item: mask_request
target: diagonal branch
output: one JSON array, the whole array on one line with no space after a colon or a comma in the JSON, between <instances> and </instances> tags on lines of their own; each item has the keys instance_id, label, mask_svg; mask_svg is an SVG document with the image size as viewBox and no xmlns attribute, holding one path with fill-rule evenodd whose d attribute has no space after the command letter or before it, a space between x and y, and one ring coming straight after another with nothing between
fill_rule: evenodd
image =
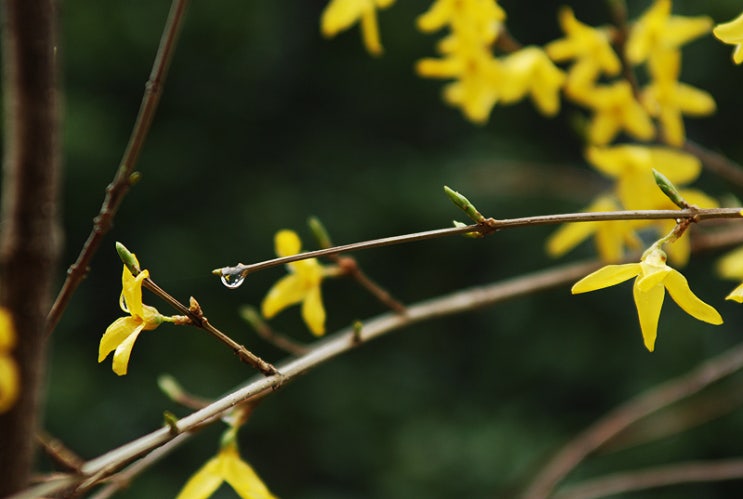
<instances>
[{"instance_id":1,"label":"diagonal branch","mask_svg":"<svg viewBox=\"0 0 743 499\"><path fill-rule=\"evenodd\" d=\"M162 93L162 89L173 54L179 31L183 21L188 0L173 0L149 78L146 83L145 90L137 117L127 146L113 180L106 189L106 195L98 215L94 218L94 225L76 260L68 269L67 276L47 317L47 334L51 334L58 323L71 297L89 270L89 264L111 226L120 205L132 184L132 176L145 140L148 134Z\"/></svg>"}]
</instances>

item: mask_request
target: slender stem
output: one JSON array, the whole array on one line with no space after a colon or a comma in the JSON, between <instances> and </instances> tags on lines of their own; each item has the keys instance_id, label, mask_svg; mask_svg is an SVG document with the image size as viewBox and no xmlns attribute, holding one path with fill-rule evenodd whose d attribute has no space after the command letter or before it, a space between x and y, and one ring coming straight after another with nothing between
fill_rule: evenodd
<instances>
[{"instance_id":1,"label":"slender stem","mask_svg":"<svg viewBox=\"0 0 743 499\"><path fill-rule=\"evenodd\" d=\"M575 280L596 269L601 263L594 261L587 261L557 267L480 287L464 290L409 306L405 315L389 312L363 322L363 328L349 327L318 342L306 355L280 364L280 375L254 378L245 385L222 397L206 407L178 420L177 428L181 433L176 437L182 441L189 437L191 431L217 419L235 406L250 400L256 400L294 380L311 369L378 337L417 323L472 310L561 285ZM136 458L147 454L174 438L170 428L164 427L87 462L81 468L82 475L71 478L77 483L89 484L102 480ZM33 497L34 489L28 489L26 497ZM44 491L48 494L56 490L47 486ZM63 483L69 485L69 479Z\"/></svg>"},{"instance_id":2,"label":"slender stem","mask_svg":"<svg viewBox=\"0 0 743 499\"><path fill-rule=\"evenodd\" d=\"M545 499L551 496L558 483L589 455L629 426L662 408L698 392L715 382L736 372L743 368L743 343L705 362L694 370L651 389L619 406L589 427L565 445L535 476L522 499Z\"/></svg>"},{"instance_id":3,"label":"slender stem","mask_svg":"<svg viewBox=\"0 0 743 499\"><path fill-rule=\"evenodd\" d=\"M246 348L212 325L203 314L198 306L195 309L187 307L173 297L149 278L143 279L143 286L151 291L181 313L189 318L192 324L204 330L229 347L244 362L255 368L265 375L278 375L276 368L251 352Z\"/></svg>"},{"instance_id":4,"label":"slender stem","mask_svg":"<svg viewBox=\"0 0 743 499\"><path fill-rule=\"evenodd\" d=\"M486 234L504 229L529 226L535 226L577 222L592 222L616 220L663 219L689 219L696 221L709 219L740 218L742 208L715 208L713 209L652 210L636 210L605 212L588 212L535 216L501 220L489 219L485 223L426 231L359 242L311 251L289 256L276 258L249 265L241 264L231 267L224 267L213 271L217 276L244 277L257 271L304 259L328 256L354 251L458 235L475 232Z\"/></svg>"},{"instance_id":5,"label":"slender stem","mask_svg":"<svg viewBox=\"0 0 743 499\"><path fill-rule=\"evenodd\" d=\"M90 262L100 245L105 235L110 229L114 218L122 201L132 184L131 177L138 160L142 148L149 131L158 105L169 66L172 59L177 39L183 20L188 0L173 0L149 78L146 83L145 90L136 120L131 133L129 141L113 180L106 189L105 198L98 214L95 218L93 227L76 260L68 269L67 276L47 317L47 336L54 330L75 291L88 272Z\"/></svg>"},{"instance_id":6,"label":"slender stem","mask_svg":"<svg viewBox=\"0 0 743 499\"><path fill-rule=\"evenodd\" d=\"M711 482L715 481L743 479L743 459L729 459L717 461L704 461L680 463L635 471L612 474L607 476L587 481L570 487L556 494L555 499L587 499L610 496L623 493L686 483Z\"/></svg>"}]
</instances>

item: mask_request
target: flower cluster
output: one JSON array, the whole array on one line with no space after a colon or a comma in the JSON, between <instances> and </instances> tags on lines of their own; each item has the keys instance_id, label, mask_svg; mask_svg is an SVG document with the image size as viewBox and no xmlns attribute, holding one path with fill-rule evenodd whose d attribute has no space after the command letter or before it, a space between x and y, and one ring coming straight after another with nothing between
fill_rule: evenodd
<instances>
[{"instance_id":1,"label":"flower cluster","mask_svg":"<svg viewBox=\"0 0 743 499\"><path fill-rule=\"evenodd\" d=\"M502 34L506 13L495 0L436 0L427 12L420 16L416 22L421 31L428 33L448 28L449 34L438 43L439 58L428 58L420 60L416 67L418 74L424 77L454 80L445 87L443 95L446 102L460 108L468 119L476 123L486 123L495 103L514 103L529 95L538 109L549 117L559 112L559 93L566 77L550 60L541 48L532 46L519 49L506 56L499 58L494 55L491 48Z\"/></svg>"}]
</instances>

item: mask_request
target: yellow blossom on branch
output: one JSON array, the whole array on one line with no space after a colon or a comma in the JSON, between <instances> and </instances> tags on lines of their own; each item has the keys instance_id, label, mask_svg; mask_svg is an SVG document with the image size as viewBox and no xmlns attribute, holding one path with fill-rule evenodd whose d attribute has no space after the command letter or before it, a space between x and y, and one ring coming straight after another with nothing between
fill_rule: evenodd
<instances>
[{"instance_id":1,"label":"yellow blossom on branch","mask_svg":"<svg viewBox=\"0 0 743 499\"><path fill-rule=\"evenodd\" d=\"M504 103L509 103L521 100L525 95L529 94L537 108L545 115L552 116L559 112L560 100L560 90L564 83L566 78L563 72L556 67L542 49L534 46L530 46L521 49L503 58L503 78L499 85L501 98Z\"/></svg>"},{"instance_id":2,"label":"yellow blossom on branch","mask_svg":"<svg viewBox=\"0 0 743 499\"><path fill-rule=\"evenodd\" d=\"M666 264L666 254L654 244L643 256L639 263L606 266L590 274L573 285L572 294L584 293L615 285L634 278L633 293L645 346L650 351L654 350L657 334L658 323L666 289L673 299L685 312L699 320L716 325L722 324L723 320L718 312L711 306L699 299L691 290L685 277L680 273Z\"/></svg>"},{"instance_id":3,"label":"yellow blossom on branch","mask_svg":"<svg viewBox=\"0 0 743 499\"><path fill-rule=\"evenodd\" d=\"M743 12L738 17L731 21L726 23L722 23L718 25L713 29L713 33L718 39L727 44L734 45L733 60L735 64L739 64L743 63Z\"/></svg>"},{"instance_id":4,"label":"yellow blossom on branch","mask_svg":"<svg viewBox=\"0 0 743 499\"><path fill-rule=\"evenodd\" d=\"M229 428L223 437L221 447L217 455L211 459L190 478L178 495L176 499L205 499L211 496L225 482L231 486L242 499L276 499L273 495L248 463L240 458L236 438L236 428Z\"/></svg>"},{"instance_id":5,"label":"yellow blossom on branch","mask_svg":"<svg viewBox=\"0 0 743 499\"><path fill-rule=\"evenodd\" d=\"M656 133L650 117L646 111L633 95L631 84L623 79L612 84L571 88L569 93L577 102L592 109L595 113L588 126L587 135L588 140L591 144L605 145L611 142L622 130L636 139L644 141L651 140Z\"/></svg>"},{"instance_id":6,"label":"yellow blossom on branch","mask_svg":"<svg viewBox=\"0 0 743 499\"><path fill-rule=\"evenodd\" d=\"M302 304L302 318L314 335L319 336L324 334L326 314L322 301L321 288L322 281L325 276L325 270L316 258L311 258L286 264L289 274L278 281L269 291L262 303L262 314L268 320L285 308L298 303ZM279 257L294 255L301 252L301 242L297 234L290 230L280 230L275 237L275 251Z\"/></svg>"},{"instance_id":7,"label":"yellow blossom on branch","mask_svg":"<svg viewBox=\"0 0 743 499\"><path fill-rule=\"evenodd\" d=\"M163 316L154 307L142 304L142 281L149 276L148 270L142 270L135 278L128 267L124 264L122 275L122 290L119 302L121 310L131 315L116 319L106 330L100 341L99 348L98 363L102 362L114 350L112 369L119 376L127 374L128 365L133 346L140 333L144 330L153 330L165 321L172 321L172 318ZM133 261L139 266L135 256Z\"/></svg>"},{"instance_id":8,"label":"yellow blossom on branch","mask_svg":"<svg viewBox=\"0 0 743 499\"><path fill-rule=\"evenodd\" d=\"M6 308L0 307L0 414L8 411L15 403L20 392L20 378L18 370L18 365L10 353L15 346L16 336L13 319L10 313Z\"/></svg>"},{"instance_id":9,"label":"yellow blossom on branch","mask_svg":"<svg viewBox=\"0 0 743 499\"><path fill-rule=\"evenodd\" d=\"M662 126L664 140L670 145L679 146L683 145L685 141L685 133L682 115L697 116L704 116L713 113L716 109L716 104L711 95L704 91L678 81L680 70L681 53L677 50L667 50L651 55L648 64L652 81L644 90L642 94L642 101L649 113L660 120Z\"/></svg>"},{"instance_id":10,"label":"yellow blossom on branch","mask_svg":"<svg viewBox=\"0 0 743 499\"><path fill-rule=\"evenodd\" d=\"M639 18L632 24L626 47L626 55L631 64L639 64L644 62L654 53L665 50L675 49L709 32L712 27L712 19L706 16L691 17L671 16L672 0L655 0L652 6Z\"/></svg>"},{"instance_id":11,"label":"yellow blossom on branch","mask_svg":"<svg viewBox=\"0 0 743 499\"><path fill-rule=\"evenodd\" d=\"M615 76L621 71L621 63L610 42L608 30L587 25L577 20L572 9L568 7L562 7L558 15L560 25L566 36L546 45L545 51L553 61L560 62L571 60L575 61L568 72L567 83L568 89L592 85L601 74Z\"/></svg>"},{"instance_id":12,"label":"yellow blossom on branch","mask_svg":"<svg viewBox=\"0 0 743 499\"><path fill-rule=\"evenodd\" d=\"M348 28L354 24L360 21L363 41L368 52L373 55L380 55L383 50L380 40L376 9L389 7L396 0L331 0L323 12L321 19L321 30L324 36L329 38Z\"/></svg>"},{"instance_id":13,"label":"yellow blossom on branch","mask_svg":"<svg viewBox=\"0 0 743 499\"><path fill-rule=\"evenodd\" d=\"M666 205L667 199L655 182L652 172L654 168L678 186L694 181L701 172L701 163L695 156L666 147L656 147L637 145L621 145L612 147L588 147L586 154L589 163L602 173L616 181L616 193L623 207L630 210L641 209L654 209L657 205Z\"/></svg>"}]
</instances>

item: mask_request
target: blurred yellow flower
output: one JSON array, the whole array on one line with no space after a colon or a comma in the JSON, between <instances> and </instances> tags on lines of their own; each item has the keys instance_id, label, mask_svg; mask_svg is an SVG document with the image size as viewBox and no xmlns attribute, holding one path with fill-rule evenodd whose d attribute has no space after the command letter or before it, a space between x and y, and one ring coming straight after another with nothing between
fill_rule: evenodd
<instances>
[{"instance_id":1,"label":"blurred yellow flower","mask_svg":"<svg viewBox=\"0 0 743 499\"><path fill-rule=\"evenodd\" d=\"M592 235L601 260L608 263L620 261L624 256L625 247L636 250L640 250L641 242L635 231L638 227L638 222L630 220L618 220L614 221L569 223L563 225L550 236L547 241L547 251L550 256L559 257L566 253ZM588 207L583 211L590 212L604 212L617 211L622 209L611 195L601 195Z\"/></svg>"},{"instance_id":2,"label":"blurred yellow flower","mask_svg":"<svg viewBox=\"0 0 743 499\"><path fill-rule=\"evenodd\" d=\"M437 48L442 58L424 58L416 63L416 72L423 77L455 80L445 87L443 97L447 103L461 109L466 118L475 123L482 124L486 122L494 105L499 101L501 92L500 83L504 80L502 63L493 56L491 47L497 38L506 15L495 0L436 0L427 11L417 18L417 27L424 32L432 32L448 27L451 33L440 41Z\"/></svg>"},{"instance_id":3,"label":"blurred yellow flower","mask_svg":"<svg viewBox=\"0 0 743 499\"><path fill-rule=\"evenodd\" d=\"M564 83L566 78L563 72L555 66L542 49L534 46L529 46L512 53L503 59L503 77L499 85L502 102L509 103L521 100L526 94L530 95L535 105L544 115L553 116L559 111L560 103L560 90Z\"/></svg>"},{"instance_id":4,"label":"blurred yellow flower","mask_svg":"<svg viewBox=\"0 0 743 499\"><path fill-rule=\"evenodd\" d=\"M635 98L630 83L624 80L620 80L611 84L592 86L588 85L575 87L570 89L570 94L577 102L592 109L595 113L588 126L587 134L590 144L605 145L609 143L622 131L639 140L646 141L651 140L655 134L655 130L649 115Z\"/></svg>"},{"instance_id":5,"label":"blurred yellow flower","mask_svg":"<svg viewBox=\"0 0 743 499\"><path fill-rule=\"evenodd\" d=\"M678 81L680 70L681 53L677 50L667 50L652 55L649 60L649 68L652 81L644 90L642 94L642 101L649 113L660 120L664 139L669 145L680 146L685 143L685 133L682 115L697 116L704 116L713 113L716 109L716 104L711 95L704 91Z\"/></svg>"},{"instance_id":6,"label":"blurred yellow flower","mask_svg":"<svg viewBox=\"0 0 743 499\"><path fill-rule=\"evenodd\" d=\"M571 60L575 61L568 72L567 83L568 88L593 84L598 77L602 74L613 76L617 75L621 69L621 63L610 42L609 35L606 29L592 27L578 21L570 7L562 7L558 15L560 25L566 36L547 44L545 48L546 52L553 61L560 62Z\"/></svg>"},{"instance_id":7,"label":"blurred yellow flower","mask_svg":"<svg viewBox=\"0 0 743 499\"><path fill-rule=\"evenodd\" d=\"M135 278L125 264L122 274L122 291L119 302L121 309L131 315L116 319L107 329L100 340L98 362L102 362L110 352L114 351L112 368L115 373L120 376L127 374L128 364L134 343L142 330L155 330L161 323L171 319L161 315L156 308L142 304L142 281L149 276L148 270L142 270Z\"/></svg>"},{"instance_id":8,"label":"blurred yellow flower","mask_svg":"<svg viewBox=\"0 0 743 499\"><path fill-rule=\"evenodd\" d=\"M383 51L379 34L376 9L389 7L396 0L331 0L323 12L321 19L321 30L323 35L329 38L348 28L357 22L360 22L364 44L368 52L373 55L380 55Z\"/></svg>"},{"instance_id":9,"label":"blurred yellow flower","mask_svg":"<svg viewBox=\"0 0 743 499\"><path fill-rule=\"evenodd\" d=\"M666 264L666 254L655 245L646 251L639 263L606 266L590 274L573 285L572 294L578 294L601 289L621 283L634 277L633 293L645 346L649 351L653 351L655 346L659 318L666 290L681 308L696 319L716 325L722 324L723 320L715 309L698 298L691 290L685 277L680 273Z\"/></svg>"},{"instance_id":10,"label":"blurred yellow flower","mask_svg":"<svg viewBox=\"0 0 743 499\"><path fill-rule=\"evenodd\" d=\"M289 274L278 281L269 291L262 303L262 312L265 318L269 319L273 317L285 308L301 302L303 319L313 334L319 336L324 334L326 314L322 301L321 284L324 277L324 267L314 258L287 263ZM297 234L290 230L280 230L275 237L275 250L278 256L282 257L298 254L301 250L301 242Z\"/></svg>"},{"instance_id":11,"label":"blurred yellow flower","mask_svg":"<svg viewBox=\"0 0 743 499\"><path fill-rule=\"evenodd\" d=\"M739 247L723 256L718 262L717 267L718 273L724 278L743 281L743 247ZM726 300L732 300L743 304L743 282L726 296Z\"/></svg>"},{"instance_id":12,"label":"blurred yellow flower","mask_svg":"<svg viewBox=\"0 0 743 499\"><path fill-rule=\"evenodd\" d=\"M712 19L706 16L691 17L671 16L672 0L655 0L652 6L639 18L632 24L626 47L626 55L631 64L639 64L644 62L653 54L659 51L671 49L676 49L692 40L709 32L713 24Z\"/></svg>"},{"instance_id":13,"label":"blurred yellow flower","mask_svg":"<svg viewBox=\"0 0 743 499\"><path fill-rule=\"evenodd\" d=\"M231 486L242 499L274 499L275 497L267 488L249 464L241 459L234 439L223 444L217 455L210 460L190 478L178 495L176 499L205 499L211 496L225 482Z\"/></svg>"},{"instance_id":14,"label":"blurred yellow flower","mask_svg":"<svg viewBox=\"0 0 743 499\"><path fill-rule=\"evenodd\" d=\"M739 64L743 63L743 12L739 16L730 22L718 24L713 30L713 34L720 40L727 44L735 45L733 56L734 64Z\"/></svg>"},{"instance_id":15,"label":"blurred yellow flower","mask_svg":"<svg viewBox=\"0 0 743 499\"><path fill-rule=\"evenodd\" d=\"M616 181L616 193L623 207L630 210L645 209L655 209L659 205L667 204L667 199L655 182L652 172L655 168L677 186L691 182L697 178L701 171L701 163L697 158L689 154L666 147L656 147L637 145L620 145L611 147L589 147L586 152L587 161L598 170Z\"/></svg>"},{"instance_id":16,"label":"blurred yellow flower","mask_svg":"<svg viewBox=\"0 0 743 499\"><path fill-rule=\"evenodd\" d=\"M20 380L17 363L12 357L11 352L15 345L16 335L13 319L10 313L7 309L0 307L0 414L8 411L15 403L20 392Z\"/></svg>"}]
</instances>

